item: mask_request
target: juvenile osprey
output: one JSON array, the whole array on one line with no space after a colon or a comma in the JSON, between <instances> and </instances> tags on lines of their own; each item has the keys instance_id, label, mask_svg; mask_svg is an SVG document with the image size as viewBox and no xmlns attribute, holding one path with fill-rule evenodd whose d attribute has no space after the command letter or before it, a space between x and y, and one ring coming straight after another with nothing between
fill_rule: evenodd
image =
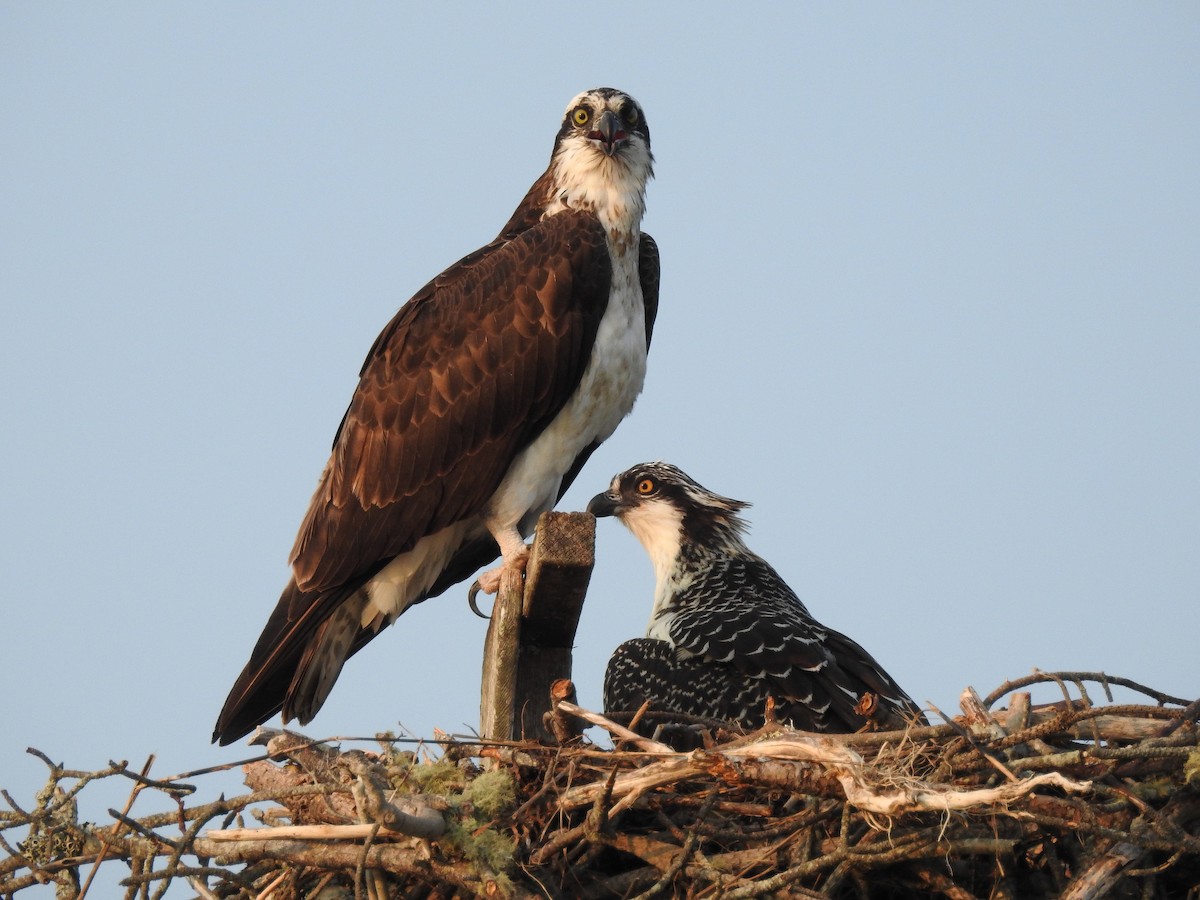
<instances>
[{"instance_id":1,"label":"juvenile osprey","mask_svg":"<svg viewBox=\"0 0 1200 900\"><path fill-rule=\"evenodd\" d=\"M650 555L656 574L656 588L647 637L622 643L609 661L604 680L604 707L611 711L636 711L648 699L652 709L736 722L748 730L762 726L767 696L774 698L778 718L806 731L854 732L868 720L856 708L867 691L875 695L879 707L870 716L877 723L898 727L921 716L917 707L865 650L846 636L820 625L768 562L750 551L741 537L748 525L738 512L749 505L710 492L673 465L645 462L615 476L608 491L592 498L587 509L597 517L615 515L629 528Z\"/></svg>"},{"instance_id":2,"label":"juvenile osprey","mask_svg":"<svg viewBox=\"0 0 1200 900\"><path fill-rule=\"evenodd\" d=\"M277 713L305 724L319 711L347 659L410 606L440 593L502 555L503 566L480 577L484 591L495 591L504 567L525 565L525 541L540 514L554 506L593 450L614 431L641 391L658 296L659 260L655 242L639 230L653 161L646 119L637 101L621 91L601 87L578 95L567 107L546 172L537 179L496 239L460 260L424 286L403 306L373 344L291 554L292 576L218 718L213 738L226 745Z\"/></svg>"}]
</instances>

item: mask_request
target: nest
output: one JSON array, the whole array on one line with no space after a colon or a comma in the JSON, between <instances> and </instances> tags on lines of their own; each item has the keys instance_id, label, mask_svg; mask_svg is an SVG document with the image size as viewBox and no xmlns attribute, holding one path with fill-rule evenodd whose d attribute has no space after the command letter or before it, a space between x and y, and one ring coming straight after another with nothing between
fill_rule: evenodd
<instances>
[{"instance_id":1,"label":"nest","mask_svg":"<svg viewBox=\"0 0 1200 900\"><path fill-rule=\"evenodd\" d=\"M438 740L415 745L381 735L362 747L332 746L289 732L261 732L268 753L242 765L249 794L197 803L197 781L213 769L160 780L119 763L97 773L66 770L35 750L51 769L47 785L26 808L4 793L11 810L0 814L0 893L7 898L37 883L55 883L60 897L85 896L97 866L127 865L126 897L158 897L178 881L198 897L270 900L415 897L910 897L989 898L1200 897L1200 737L1195 723L1200 706L1103 673L1040 673L1005 685L982 701L970 688L962 694L962 716L904 731L825 736L768 727L752 735L729 734L704 722L688 726L702 747L683 753L563 701L553 714L564 744ZM78 821L80 793L98 779L129 779L130 801L103 826ZM1130 687L1151 703L1093 705L1084 683ZM1063 701L1034 708L1022 688L1038 682L1059 684ZM172 812L134 817L131 809L147 791L170 797ZM601 724L613 735L613 750L577 738L576 720ZM988 712L1007 696L1007 709Z\"/></svg>"}]
</instances>

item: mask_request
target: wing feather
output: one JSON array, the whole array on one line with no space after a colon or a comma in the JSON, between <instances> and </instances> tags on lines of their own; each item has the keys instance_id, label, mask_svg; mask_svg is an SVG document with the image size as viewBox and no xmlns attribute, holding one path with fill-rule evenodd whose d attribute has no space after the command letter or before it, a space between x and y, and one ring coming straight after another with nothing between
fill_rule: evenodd
<instances>
[{"instance_id":1,"label":"wing feather","mask_svg":"<svg viewBox=\"0 0 1200 900\"><path fill-rule=\"evenodd\" d=\"M751 555L723 559L709 569L704 578L682 591L677 601L680 607L672 619L668 631L677 649L739 672L741 678L762 682L778 703L780 718L790 718L798 727L819 730L855 730L866 720L853 709L864 691L871 691L901 714L917 713L915 705L861 645L817 622L778 573L761 558Z\"/></svg>"},{"instance_id":2,"label":"wing feather","mask_svg":"<svg viewBox=\"0 0 1200 900\"><path fill-rule=\"evenodd\" d=\"M602 227L589 215L567 212L545 220L510 240L476 252L435 278L399 311L374 344L293 550L292 563L298 586L305 596L342 586L378 568L378 563L411 549L419 539L481 510L497 488L512 458L535 438L571 396L585 368L609 292L611 270Z\"/></svg>"},{"instance_id":3,"label":"wing feather","mask_svg":"<svg viewBox=\"0 0 1200 900\"><path fill-rule=\"evenodd\" d=\"M639 275L642 289L645 314L645 327L647 346L649 348L658 308L660 277L660 259L657 245L653 238L643 233L640 238L639 255Z\"/></svg>"}]
</instances>

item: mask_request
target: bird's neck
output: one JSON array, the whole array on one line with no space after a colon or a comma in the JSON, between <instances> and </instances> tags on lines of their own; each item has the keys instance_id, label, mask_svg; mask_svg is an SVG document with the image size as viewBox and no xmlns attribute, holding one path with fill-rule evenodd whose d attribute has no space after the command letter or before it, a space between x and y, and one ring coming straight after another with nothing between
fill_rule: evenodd
<instances>
[{"instance_id":1,"label":"bird's neck","mask_svg":"<svg viewBox=\"0 0 1200 900\"><path fill-rule=\"evenodd\" d=\"M698 579L702 581L716 569L728 564L731 559L743 556L753 556L735 529L717 529L720 534L710 533L697 540L686 534L686 525L681 523L679 538L669 550L664 547L655 552L647 542L643 541L654 565L656 579L651 629L655 622L669 618L673 611L686 604L688 596L694 596L688 591Z\"/></svg>"},{"instance_id":2,"label":"bird's neck","mask_svg":"<svg viewBox=\"0 0 1200 900\"><path fill-rule=\"evenodd\" d=\"M569 147L556 154L549 169L551 188L544 211L546 217L568 209L595 213L605 229L611 244L618 250L636 245L645 208L645 187L650 174L649 166L624 158L608 157L589 147Z\"/></svg>"},{"instance_id":3,"label":"bird's neck","mask_svg":"<svg viewBox=\"0 0 1200 900\"><path fill-rule=\"evenodd\" d=\"M708 514L703 516L695 515L684 518L682 523L683 535L679 548L679 564L680 568L701 569L711 566L715 560L733 557L753 555L743 539L743 527L735 516Z\"/></svg>"},{"instance_id":4,"label":"bird's neck","mask_svg":"<svg viewBox=\"0 0 1200 900\"><path fill-rule=\"evenodd\" d=\"M551 166L531 187L499 234L498 240L510 240L533 226L545 217L569 210L593 212L604 227L614 251L620 253L638 246L641 219L645 209L645 177L639 177L628 168L617 162L603 158L592 168L564 166L556 156Z\"/></svg>"},{"instance_id":5,"label":"bird's neck","mask_svg":"<svg viewBox=\"0 0 1200 900\"><path fill-rule=\"evenodd\" d=\"M657 583L661 585L674 569L680 553L683 534L683 518L678 509L666 504L651 504L623 517L623 522L646 551L654 568Z\"/></svg>"}]
</instances>

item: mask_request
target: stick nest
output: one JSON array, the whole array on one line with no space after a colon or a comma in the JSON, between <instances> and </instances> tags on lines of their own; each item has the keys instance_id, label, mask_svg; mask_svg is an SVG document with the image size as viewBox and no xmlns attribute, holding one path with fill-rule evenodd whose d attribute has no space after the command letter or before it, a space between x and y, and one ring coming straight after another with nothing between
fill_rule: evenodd
<instances>
[{"instance_id":1,"label":"stick nest","mask_svg":"<svg viewBox=\"0 0 1200 900\"><path fill-rule=\"evenodd\" d=\"M363 745L319 743L291 732L259 731L268 753L241 764L249 793L199 803L196 781L216 768L158 780L118 762L99 772L69 771L33 749L50 769L47 785L26 805L2 792L9 809L0 814L0 895L7 898L39 883L55 884L58 897L85 897L98 866L122 867L126 897L189 896L267 900L418 897L748 897L1151 898L1200 897L1200 703L1173 698L1127 680L1094 673L1039 673L1003 686L982 701L969 687L962 695L962 716L898 732L824 736L771 727L749 736L692 725L700 749L680 753L563 701L553 716L562 744L437 741L413 745L385 734ZM102 778L128 780L130 799L103 824L81 823L76 809L81 792ZM1093 705L1085 683L1122 684L1153 702ZM608 726L617 746L606 750L573 736L578 718ZM1024 687L1040 682L1060 685L1063 701L1032 709ZM168 812L133 817L132 808L148 793L169 799ZM990 709L1007 696L1007 709Z\"/></svg>"}]
</instances>

